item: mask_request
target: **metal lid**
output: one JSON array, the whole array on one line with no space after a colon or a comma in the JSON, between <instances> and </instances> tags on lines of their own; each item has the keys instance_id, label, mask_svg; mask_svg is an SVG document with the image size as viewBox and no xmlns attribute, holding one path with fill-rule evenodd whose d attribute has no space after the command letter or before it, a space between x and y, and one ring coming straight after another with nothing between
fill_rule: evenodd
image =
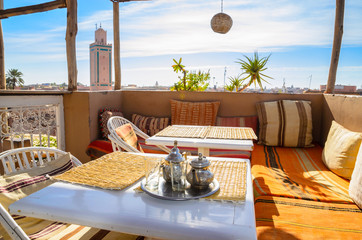
<instances>
[{"instance_id":1,"label":"metal lid","mask_svg":"<svg viewBox=\"0 0 362 240\"><path fill-rule=\"evenodd\" d=\"M210 166L211 164L209 160L207 160L205 156L202 156L202 153L199 153L199 157L197 159L193 159L190 163L190 165L194 168L204 168Z\"/></svg>"},{"instance_id":2,"label":"metal lid","mask_svg":"<svg viewBox=\"0 0 362 240\"><path fill-rule=\"evenodd\" d=\"M170 153L169 154L165 159L166 161L171 162L181 162L185 161L183 157L180 153L179 149L177 147L177 142L175 139L174 143L174 147L172 148Z\"/></svg>"}]
</instances>

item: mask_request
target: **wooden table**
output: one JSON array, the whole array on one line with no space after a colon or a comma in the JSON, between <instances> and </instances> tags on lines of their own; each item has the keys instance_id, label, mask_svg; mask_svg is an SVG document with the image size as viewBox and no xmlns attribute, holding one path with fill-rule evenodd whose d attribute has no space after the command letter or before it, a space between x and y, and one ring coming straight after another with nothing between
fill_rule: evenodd
<instances>
[{"instance_id":1,"label":"wooden table","mask_svg":"<svg viewBox=\"0 0 362 240\"><path fill-rule=\"evenodd\" d=\"M247 186L245 202L240 203L200 200L176 201L163 200L152 197L144 193L138 193L133 190L139 186L139 182L128 188L121 191L103 189L62 182L57 182L10 205L9 209L11 213L21 215L55 221L60 221L133 234L158 238L198 240L203 239L213 240L242 239L256 239L256 234L253 193L249 159L238 159L247 163Z\"/></svg>"},{"instance_id":2,"label":"wooden table","mask_svg":"<svg viewBox=\"0 0 362 240\"><path fill-rule=\"evenodd\" d=\"M252 151L254 146L253 144L253 140L249 140L227 139L222 139L200 138L176 137L171 137L159 136L155 135L145 140L146 144L153 145L160 145L173 146L175 139L178 143L178 146L185 147L194 147L198 148L198 152L203 154L205 156L209 156L210 148L223 149L230 149L246 151ZM199 127L197 126L186 126L189 127ZM181 125L175 125L178 126L183 126Z\"/></svg>"}]
</instances>

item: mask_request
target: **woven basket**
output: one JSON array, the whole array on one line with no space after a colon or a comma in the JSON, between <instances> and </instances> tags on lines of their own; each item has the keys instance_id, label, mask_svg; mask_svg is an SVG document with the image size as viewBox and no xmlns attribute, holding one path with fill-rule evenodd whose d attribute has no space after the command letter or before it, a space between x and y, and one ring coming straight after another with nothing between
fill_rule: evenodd
<instances>
[{"instance_id":1,"label":"woven basket","mask_svg":"<svg viewBox=\"0 0 362 240\"><path fill-rule=\"evenodd\" d=\"M212 19L211 20L211 27L213 30L215 32L223 34L227 33L231 28L233 24L232 18L228 15L224 13L219 13L215 15L214 15Z\"/></svg>"}]
</instances>

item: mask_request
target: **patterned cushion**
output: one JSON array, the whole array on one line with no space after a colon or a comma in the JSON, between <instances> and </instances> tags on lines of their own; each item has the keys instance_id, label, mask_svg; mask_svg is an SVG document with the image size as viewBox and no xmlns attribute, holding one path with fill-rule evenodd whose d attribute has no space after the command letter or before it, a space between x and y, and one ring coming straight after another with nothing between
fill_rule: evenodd
<instances>
[{"instance_id":1,"label":"patterned cushion","mask_svg":"<svg viewBox=\"0 0 362 240\"><path fill-rule=\"evenodd\" d=\"M0 201L6 210L8 206L14 202L24 197L49 185L54 182L50 177L55 175L60 174L72 168L73 166L71 159L71 155L69 153L53 161L45 163L43 166L36 168L21 170L5 176L0 177Z\"/></svg>"},{"instance_id":2,"label":"patterned cushion","mask_svg":"<svg viewBox=\"0 0 362 240\"><path fill-rule=\"evenodd\" d=\"M151 136L157 133L166 127L170 125L170 119L166 117L162 118L151 117L147 117L136 114L132 114L132 123L133 123L142 131L147 134Z\"/></svg>"},{"instance_id":3,"label":"patterned cushion","mask_svg":"<svg viewBox=\"0 0 362 240\"><path fill-rule=\"evenodd\" d=\"M118 136L120 136L123 140L125 142L129 145L136 149L137 149L142 152L144 152L143 151L139 144L137 140L137 136L134 131L131 124L129 123L127 124L125 124L119 127L115 130Z\"/></svg>"},{"instance_id":4,"label":"patterned cushion","mask_svg":"<svg viewBox=\"0 0 362 240\"><path fill-rule=\"evenodd\" d=\"M110 117L111 118L113 116L119 116L123 117L123 116L122 112L115 110L102 109L100 112L99 117L100 126L101 136L104 139L108 139L109 131L107 127L107 123Z\"/></svg>"},{"instance_id":5,"label":"patterned cushion","mask_svg":"<svg viewBox=\"0 0 362 240\"><path fill-rule=\"evenodd\" d=\"M207 126L211 125L211 126L215 125L216 117L220 103L221 102L186 102L174 100L170 100L171 106L171 121L172 125L200 125Z\"/></svg>"},{"instance_id":6,"label":"patterned cushion","mask_svg":"<svg viewBox=\"0 0 362 240\"><path fill-rule=\"evenodd\" d=\"M216 120L216 126L238 127L250 127L255 131L253 132L257 133L257 125L258 117L256 116L247 116L243 117L217 117Z\"/></svg>"},{"instance_id":7,"label":"patterned cushion","mask_svg":"<svg viewBox=\"0 0 362 240\"><path fill-rule=\"evenodd\" d=\"M362 209L362 190L361 192L362 186L362 143L361 145L357 157L354 169L352 174L350 183L349 188L349 194L350 196L357 205Z\"/></svg>"},{"instance_id":8,"label":"patterned cushion","mask_svg":"<svg viewBox=\"0 0 362 240\"><path fill-rule=\"evenodd\" d=\"M322 159L325 165L332 171L336 174L350 180L356 160L359 148L361 144L362 137L362 133L353 132L345 128L336 122L332 120L332 124L323 150Z\"/></svg>"},{"instance_id":9,"label":"patterned cushion","mask_svg":"<svg viewBox=\"0 0 362 240\"><path fill-rule=\"evenodd\" d=\"M312 126L311 103L310 101L294 100L279 100L281 101L265 102L259 103L256 105L259 121L259 144L271 146L298 147L312 147Z\"/></svg>"}]
</instances>

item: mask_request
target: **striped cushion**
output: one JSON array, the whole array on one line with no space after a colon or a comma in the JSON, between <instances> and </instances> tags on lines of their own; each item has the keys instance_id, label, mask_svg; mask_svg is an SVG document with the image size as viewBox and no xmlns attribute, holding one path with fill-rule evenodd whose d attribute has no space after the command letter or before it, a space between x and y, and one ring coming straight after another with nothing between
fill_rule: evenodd
<instances>
[{"instance_id":1,"label":"striped cushion","mask_svg":"<svg viewBox=\"0 0 362 240\"><path fill-rule=\"evenodd\" d=\"M362 239L361 221L362 213L360 209L354 204L330 203L278 197L264 196L255 199L255 210L257 237L258 240L275 239L341 239Z\"/></svg>"},{"instance_id":2,"label":"striped cushion","mask_svg":"<svg viewBox=\"0 0 362 240\"><path fill-rule=\"evenodd\" d=\"M110 141L102 140L96 140L94 141L93 141L88 145L86 150L86 154L91 157L92 160L96 159L106 154L113 152L112 144Z\"/></svg>"},{"instance_id":3,"label":"striped cushion","mask_svg":"<svg viewBox=\"0 0 362 240\"><path fill-rule=\"evenodd\" d=\"M361 192L362 186L362 143L359 149L359 153L358 153L355 165L352 175L349 187L349 194L350 196L357 205L362 209L362 190Z\"/></svg>"},{"instance_id":4,"label":"striped cushion","mask_svg":"<svg viewBox=\"0 0 362 240\"><path fill-rule=\"evenodd\" d=\"M151 136L157 133L166 127L170 125L170 119L166 117L162 118L151 117L147 117L136 114L132 114L132 123L133 123L142 131L147 134Z\"/></svg>"},{"instance_id":5,"label":"striped cushion","mask_svg":"<svg viewBox=\"0 0 362 240\"><path fill-rule=\"evenodd\" d=\"M278 101L274 101L272 102L267 102L257 103L256 105L259 121L259 144L262 144L270 146L282 146L281 140L282 138L281 133L283 120L282 122L282 114L279 105Z\"/></svg>"},{"instance_id":6,"label":"striped cushion","mask_svg":"<svg viewBox=\"0 0 362 240\"><path fill-rule=\"evenodd\" d=\"M174 100L170 100L171 106L171 125L194 125L211 126L215 125L216 117L220 103L221 102L186 102Z\"/></svg>"},{"instance_id":7,"label":"striped cushion","mask_svg":"<svg viewBox=\"0 0 362 240\"><path fill-rule=\"evenodd\" d=\"M362 139L362 133L353 132L345 128L336 122L332 120L332 124L323 150L322 159L328 168L336 174L343 177L347 179L351 179L352 172L354 167L358 152Z\"/></svg>"},{"instance_id":8,"label":"striped cushion","mask_svg":"<svg viewBox=\"0 0 362 240\"><path fill-rule=\"evenodd\" d=\"M259 143L270 146L300 147L312 147L312 126L311 103L310 101L294 100L279 100L281 101L265 102L256 104L259 120Z\"/></svg>"},{"instance_id":9,"label":"striped cushion","mask_svg":"<svg viewBox=\"0 0 362 240\"><path fill-rule=\"evenodd\" d=\"M51 176L57 175L62 173L72 168L73 166L71 159L71 155L69 153L55 160L46 163L42 166L37 168L22 170L15 172L15 173L0 177L0 201L6 210L9 205L18 200L55 182L51 178Z\"/></svg>"},{"instance_id":10,"label":"striped cushion","mask_svg":"<svg viewBox=\"0 0 362 240\"><path fill-rule=\"evenodd\" d=\"M123 140L125 142L129 145L136 149L137 149L142 152L143 152L142 149L138 143L137 138L137 136L134 131L131 124L129 123L127 124L125 124L119 127L115 130L118 136L120 136Z\"/></svg>"},{"instance_id":11,"label":"striped cushion","mask_svg":"<svg viewBox=\"0 0 362 240\"><path fill-rule=\"evenodd\" d=\"M250 127L255 131L253 132L257 133L257 127L258 117L256 116L246 116L242 117L217 117L216 120L216 126L238 127Z\"/></svg>"}]
</instances>

